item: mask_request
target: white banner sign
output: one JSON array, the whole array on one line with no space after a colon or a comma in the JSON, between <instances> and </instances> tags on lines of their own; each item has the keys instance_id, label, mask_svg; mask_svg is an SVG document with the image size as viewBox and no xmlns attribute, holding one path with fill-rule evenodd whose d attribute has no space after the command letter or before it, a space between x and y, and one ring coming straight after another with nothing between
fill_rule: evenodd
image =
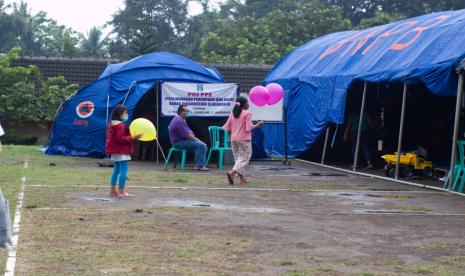
<instances>
[{"instance_id":1,"label":"white banner sign","mask_svg":"<svg viewBox=\"0 0 465 276\"><path fill-rule=\"evenodd\" d=\"M257 121L262 120L266 122L283 122L283 100L282 98L279 102L273 105L267 105L259 107L259 106L254 105L254 103L249 100L249 107L248 111L252 113L252 119L253 121ZM244 93L241 93L241 96L248 98L248 94Z\"/></svg>"},{"instance_id":2,"label":"white banner sign","mask_svg":"<svg viewBox=\"0 0 465 276\"><path fill-rule=\"evenodd\" d=\"M233 83L205 84L195 83L174 83L166 82L162 84L161 93L161 116L173 116L177 114L178 105L186 105L191 109L193 117L227 117L231 112L237 97L237 85Z\"/></svg>"}]
</instances>

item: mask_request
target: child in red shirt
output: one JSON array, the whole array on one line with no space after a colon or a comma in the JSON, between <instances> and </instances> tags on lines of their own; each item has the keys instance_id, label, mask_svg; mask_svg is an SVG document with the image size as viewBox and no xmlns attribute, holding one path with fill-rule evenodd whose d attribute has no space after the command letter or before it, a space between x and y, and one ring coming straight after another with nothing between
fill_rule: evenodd
<instances>
[{"instance_id":1,"label":"child in red shirt","mask_svg":"<svg viewBox=\"0 0 465 276\"><path fill-rule=\"evenodd\" d=\"M128 169L128 162L131 158L132 146L131 142L140 138L141 134L131 136L128 127L124 124L128 119L128 111L126 107L122 105L118 105L112 110L111 121L107 129L106 148L105 146L106 153L111 155L110 159L114 161L114 168L111 180L111 189L109 195L112 196L124 197L133 195L125 191L125 185ZM119 180L119 187L118 192L116 189L117 180Z\"/></svg>"}]
</instances>

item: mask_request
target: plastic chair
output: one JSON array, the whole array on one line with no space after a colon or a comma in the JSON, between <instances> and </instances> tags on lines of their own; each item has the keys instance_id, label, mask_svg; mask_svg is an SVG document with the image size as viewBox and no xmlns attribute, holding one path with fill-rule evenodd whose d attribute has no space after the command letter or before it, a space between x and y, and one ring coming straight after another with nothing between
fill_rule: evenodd
<instances>
[{"instance_id":1,"label":"plastic chair","mask_svg":"<svg viewBox=\"0 0 465 276\"><path fill-rule=\"evenodd\" d=\"M229 146L228 137L228 131L227 131L222 128L218 126L211 126L207 129L209 130L211 146L210 147L208 156L205 167L206 165L207 167L211 157L213 151L218 151L219 155L219 157L217 167L221 170L223 166L224 152L228 151L233 149ZM222 144L221 141L221 135L223 135Z\"/></svg>"},{"instance_id":2,"label":"plastic chair","mask_svg":"<svg viewBox=\"0 0 465 276\"><path fill-rule=\"evenodd\" d=\"M450 191L454 191L461 175L465 173L465 141L461 140L457 140L458 151L458 155L455 159L454 168L454 181ZM462 192L465 182L465 175L462 175L462 177L459 188L459 192ZM443 188L447 188L448 182L451 176L449 172L445 180L445 184L444 184Z\"/></svg>"},{"instance_id":3,"label":"plastic chair","mask_svg":"<svg viewBox=\"0 0 465 276\"><path fill-rule=\"evenodd\" d=\"M461 168L460 170L462 174L462 176L458 192L462 192L464 187L465 181L465 141L463 140L458 140L457 142L459 150L459 165ZM452 191L454 191L456 187L457 181L456 179L454 182L454 184L452 187Z\"/></svg>"},{"instance_id":4,"label":"plastic chair","mask_svg":"<svg viewBox=\"0 0 465 276\"><path fill-rule=\"evenodd\" d=\"M186 157L187 153L187 150L183 149L179 149L175 147L171 147L169 151L169 153L164 166L164 169L166 169L170 159L173 153L175 154L175 158L173 168L176 168L177 165L179 160L179 154L177 153L181 152L182 153L181 164L181 170L183 170L185 166Z\"/></svg>"}]
</instances>

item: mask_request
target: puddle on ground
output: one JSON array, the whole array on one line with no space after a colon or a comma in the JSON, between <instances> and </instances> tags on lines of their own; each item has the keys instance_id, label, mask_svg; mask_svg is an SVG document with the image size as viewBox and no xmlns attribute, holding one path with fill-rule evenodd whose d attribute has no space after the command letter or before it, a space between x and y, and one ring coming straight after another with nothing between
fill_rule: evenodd
<instances>
[{"instance_id":1,"label":"puddle on ground","mask_svg":"<svg viewBox=\"0 0 465 276\"><path fill-rule=\"evenodd\" d=\"M179 207L202 208L209 208L217 210L234 211L248 212L271 213L283 212L284 210L280 209L264 207L253 207L233 205L222 204L202 202L203 201L187 200L171 199L167 200L153 199L152 204L153 207Z\"/></svg>"},{"instance_id":2,"label":"puddle on ground","mask_svg":"<svg viewBox=\"0 0 465 276\"><path fill-rule=\"evenodd\" d=\"M325 177L348 177L348 175L335 173L320 173L316 172L314 173L310 173L302 174L302 176L308 176Z\"/></svg>"},{"instance_id":3,"label":"puddle on ground","mask_svg":"<svg viewBox=\"0 0 465 276\"><path fill-rule=\"evenodd\" d=\"M355 206L362 206L373 205L373 203L363 202L348 202L344 204Z\"/></svg>"},{"instance_id":4,"label":"puddle on ground","mask_svg":"<svg viewBox=\"0 0 465 276\"><path fill-rule=\"evenodd\" d=\"M101 197L85 197L82 199L89 201L107 202L112 202L113 200L109 198Z\"/></svg>"},{"instance_id":5,"label":"puddle on ground","mask_svg":"<svg viewBox=\"0 0 465 276\"><path fill-rule=\"evenodd\" d=\"M400 199L409 199L413 198L413 196L401 195L384 195L381 197L385 198Z\"/></svg>"},{"instance_id":6,"label":"puddle on ground","mask_svg":"<svg viewBox=\"0 0 465 276\"><path fill-rule=\"evenodd\" d=\"M420 211L412 211L394 210L355 210L354 213L361 214L428 214L428 212Z\"/></svg>"},{"instance_id":7,"label":"puddle on ground","mask_svg":"<svg viewBox=\"0 0 465 276\"><path fill-rule=\"evenodd\" d=\"M284 167L267 166L262 166L258 168L261 170L265 170L278 171L291 170L295 169L292 167L288 167L282 166Z\"/></svg>"},{"instance_id":8,"label":"puddle on ground","mask_svg":"<svg viewBox=\"0 0 465 276\"><path fill-rule=\"evenodd\" d=\"M414 196L404 195L380 194L382 195L376 194L354 193L343 193L339 192L325 191L326 192L322 192L310 193L313 195L328 196L332 196L341 197L349 200L352 202L367 202L380 200L391 199L410 199Z\"/></svg>"}]
</instances>

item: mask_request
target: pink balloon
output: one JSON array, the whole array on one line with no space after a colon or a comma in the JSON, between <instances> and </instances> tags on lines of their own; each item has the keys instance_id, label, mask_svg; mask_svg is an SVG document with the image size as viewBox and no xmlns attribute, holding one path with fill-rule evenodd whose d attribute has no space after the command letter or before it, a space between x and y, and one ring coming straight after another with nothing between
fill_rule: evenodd
<instances>
[{"instance_id":1,"label":"pink balloon","mask_svg":"<svg viewBox=\"0 0 465 276\"><path fill-rule=\"evenodd\" d=\"M268 89L269 95L269 99L267 103L269 105L273 105L277 103L283 98L284 94L284 90L279 84L275 83L271 83L266 86L267 91Z\"/></svg>"},{"instance_id":2,"label":"pink balloon","mask_svg":"<svg viewBox=\"0 0 465 276\"><path fill-rule=\"evenodd\" d=\"M269 95L268 89L262 86L256 86L252 88L249 93L249 98L251 102L257 106L261 107L267 104L269 100Z\"/></svg>"}]
</instances>

